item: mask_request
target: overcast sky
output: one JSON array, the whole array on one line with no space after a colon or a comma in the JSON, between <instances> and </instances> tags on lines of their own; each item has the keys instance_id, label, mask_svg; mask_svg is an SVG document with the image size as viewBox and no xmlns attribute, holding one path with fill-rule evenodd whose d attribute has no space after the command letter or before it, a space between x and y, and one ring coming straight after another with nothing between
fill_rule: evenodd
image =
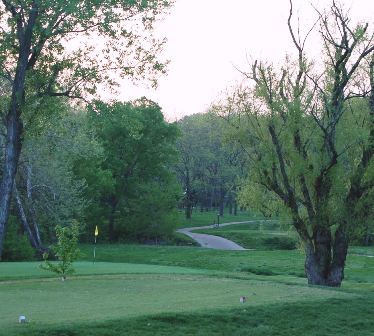
<instances>
[{"instance_id":1,"label":"overcast sky","mask_svg":"<svg viewBox=\"0 0 374 336\"><path fill-rule=\"evenodd\" d=\"M141 86L133 87L127 83L122 85L120 99L127 100L145 96L159 103L163 109L165 116L171 121L186 115L206 111L210 104L219 97L225 88L240 80L240 73L234 68L248 69L247 59L264 59L272 62L281 63L287 53L292 52L292 46L287 27L287 20L289 12L289 0L177 0L170 14L158 27L157 33L168 38L168 43L165 49L165 55L171 62L169 68L168 75L159 79L159 86L157 90L152 90ZM366 21L374 24L374 0L342 0L346 8L350 10L353 20ZM300 18L301 35L311 27L317 16L309 0L294 0L294 22L297 27L297 17ZM315 57L320 49L318 40L311 38L307 49ZM331 0L313 0L312 3L320 9L329 4Z\"/></svg>"}]
</instances>

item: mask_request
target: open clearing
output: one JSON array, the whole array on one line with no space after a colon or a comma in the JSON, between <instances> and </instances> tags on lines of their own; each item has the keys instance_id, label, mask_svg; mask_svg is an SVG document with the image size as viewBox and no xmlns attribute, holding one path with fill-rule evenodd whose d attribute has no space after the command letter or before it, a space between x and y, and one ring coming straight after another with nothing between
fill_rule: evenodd
<instances>
[{"instance_id":1,"label":"open clearing","mask_svg":"<svg viewBox=\"0 0 374 336\"><path fill-rule=\"evenodd\" d=\"M269 250L258 237L278 230L269 224L268 229L265 225L223 227L218 231L234 236L235 231L240 231L245 240L256 239L259 249L254 251L222 251L197 247L118 245L101 244L97 246L97 263L92 262L92 245L81 245L81 260L75 263L76 273L64 282L52 274L39 268L39 262L26 262L0 263L0 335L13 336L104 336L140 335L145 336L166 335L237 336L241 335L262 336L319 336L323 335L336 336L341 335L372 336L374 328L371 309L374 305L374 258L364 257L374 253L372 248L352 247L347 259L346 278L341 289L328 289L308 286L303 272L304 254L299 250ZM19 315L25 315L30 323L18 324ZM247 302L242 304L238 301L241 296L247 296Z\"/></svg>"},{"instance_id":2,"label":"open clearing","mask_svg":"<svg viewBox=\"0 0 374 336\"><path fill-rule=\"evenodd\" d=\"M0 333L7 335L17 334L22 330L54 327L58 328L68 324L71 328L75 324L100 322L165 313L204 312L222 310L241 306L239 300L240 296L246 296L249 300L245 303L246 307L285 303L334 299L350 299L358 296L354 294L296 285L286 285L281 283L200 275L201 271L174 267L139 265L100 263L95 264L80 262L78 266L78 274L89 274L88 269L92 270L96 267L95 273L112 271L112 275L80 275L63 282L56 278L44 279L35 278L15 281L5 281L0 284L0 296L1 300L0 313ZM26 325L17 325L18 315L24 315L31 321ZM5 274L3 266L10 267L6 264L0 264L1 274ZM26 270L33 264L24 263ZM19 270L22 271L22 265L17 265Z\"/></svg>"}]
</instances>

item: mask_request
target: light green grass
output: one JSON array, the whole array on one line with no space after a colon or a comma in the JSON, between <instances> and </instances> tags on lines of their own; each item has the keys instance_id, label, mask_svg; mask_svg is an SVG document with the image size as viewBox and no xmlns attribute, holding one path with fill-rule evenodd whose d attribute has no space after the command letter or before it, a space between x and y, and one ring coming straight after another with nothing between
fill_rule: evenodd
<instances>
[{"instance_id":1,"label":"light green grass","mask_svg":"<svg viewBox=\"0 0 374 336\"><path fill-rule=\"evenodd\" d=\"M109 320L143 316L165 313L200 312L207 311L211 313L218 310L240 307L239 297L243 295L248 297L247 307L269 305L267 304L285 303L336 298L345 299L352 298L356 295L337 291L315 288L309 288L305 286L293 286L249 280L243 280L193 275L169 274L155 274L98 276L80 278L72 278L64 282L54 279L42 280L28 280L13 282L0 282L0 296L1 300L0 311L0 332L6 330L8 335L16 334L20 326L16 324L18 315L23 314L30 320L29 327L34 328L49 326L59 327L67 323L74 329L74 324L93 323L99 320L104 323ZM121 268L120 264L116 265Z\"/></svg>"},{"instance_id":2,"label":"light green grass","mask_svg":"<svg viewBox=\"0 0 374 336\"><path fill-rule=\"evenodd\" d=\"M318 336L322 335L337 336L344 335L371 336L374 329L372 310L374 303L374 258L350 254L347 259L346 278L341 289L309 288L303 275L304 254L299 251L221 251L192 247L173 247L122 245L97 245L98 263L92 264L92 245L81 245L81 261L75 263L77 274L63 283L51 273L38 269L38 263L0 263L0 335L15 336L109 336L136 335L148 336L165 335L182 336L190 335L269 336ZM31 322L23 326L17 323L17 317L23 313ZM239 304L239 298L242 294L249 298L245 304ZM360 251L369 253L371 248Z\"/></svg>"},{"instance_id":3,"label":"light green grass","mask_svg":"<svg viewBox=\"0 0 374 336\"><path fill-rule=\"evenodd\" d=\"M208 271L201 269L196 269L174 266L169 267L165 266L141 264L120 263L104 262L98 262L94 263L90 262L79 261L74 263L74 267L75 271L74 276L81 276L103 274L142 274L146 273L163 274L201 274L208 273ZM0 280L8 280L34 278L41 278L58 277L53 273L39 268L40 262L2 262L0 265Z\"/></svg>"}]
</instances>

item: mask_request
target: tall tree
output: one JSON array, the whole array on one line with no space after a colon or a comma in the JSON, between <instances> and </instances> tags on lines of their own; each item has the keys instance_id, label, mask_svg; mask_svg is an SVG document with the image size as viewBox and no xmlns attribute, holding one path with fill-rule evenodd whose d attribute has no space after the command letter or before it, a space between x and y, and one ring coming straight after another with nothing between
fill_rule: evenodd
<instances>
[{"instance_id":1,"label":"tall tree","mask_svg":"<svg viewBox=\"0 0 374 336\"><path fill-rule=\"evenodd\" d=\"M106 83L113 85L118 77L148 78L155 84L156 74L165 72L165 62L159 61L156 56L165 42L152 38L153 24L158 16L166 12L172 1L154 0L98 1L94 0L80 1L24 0L20 1L2 0L0 6L0 77L8 82L11 87L5 114L5 123L6 135L2 176L0 187L0 256L2 248L14 179L22 146L23 119L28 107L37 103L38 98L46 96L82 98L88 94L94 94L98 83Z\"/></svg>"},{"instance_id":2,"label":"tall tree","mask_svg":"<svg viewBox=\"0 0 374 336\"><path fill-rule=\"evenodd\" d=\"M236 139L245 146L251 163L247 185L243 190L245 200L256 201L258 206L271 204L285 208L305 247L305 271L310 284L339 287L344 277L344 268L350 234L358 222L355 216L359 202L373 192L373 181L370 171L373 160L373 98L361 98L373 91L373 63L370 56L374 49L373 34L368 33L368 24L352 27L349 17L340 6L333 2L329 11L319 14L320 31L324 47L324 73L318 73L318 66L314 69L306 57L305 42L295 35L291 25L292 1L288 23L292 40L297 52L295 61L288 58L286 65L279 71L273 66L258 62L254 63L250 72L245 74L252 85L238 89L221 110L227 119L236 125ZM366 66L370 67L370 80L366 74L361 69ZM356 91L366 83L366 88L360 94Z\"/></svg>"},{"instance_id":3,"label":"tall tree","mask_svg":"<svg viewBox=\"0 0 374 336\"><path fill-rule=\"evenodd\" d=\"M174 212L179 192L171 168L176 156L175 143L178 131L175 125L165 122L159 106L144 98L133 103L118 103L108 104L97 102L93 105L89 115L89 122L97 135L97 139L103 150L103 156L100 161L89 162L83 158L75 165L78 176L85 178L87 182L87 197L93 201L87 212L88 226L92 229L92 225L101 225L104 234L110 242L122 239L144 240L157 238L171 233L175 222L171 224L170 215Z\"/></svg>"},{"instance_id":4,"label":"tall tree","mask_svg":"<svg viewBox=\"0 0 374 336\"><path fill-rule=\"evenodd\" d=\"M213 203L218 206L220 215L223 215L225 202L228 197L233 198L235 186L240 176L238 165L241 158L240 153L241 149L226 142L224 128L224 121L213 113L209 112L204 114L197 114L186 117L178 122L182 135L178 142L179 160L176 170L185 192L184 204L187 218L191 218L192 206L199 202L201 208L206 207L210 208Z\"/></svg>"}]
</instances>

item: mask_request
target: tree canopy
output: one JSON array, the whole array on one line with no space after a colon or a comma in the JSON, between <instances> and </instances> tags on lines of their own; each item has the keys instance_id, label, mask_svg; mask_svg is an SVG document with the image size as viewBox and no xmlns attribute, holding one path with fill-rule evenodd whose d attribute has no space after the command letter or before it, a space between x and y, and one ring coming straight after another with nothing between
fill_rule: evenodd
<instances>
[{"instance_id":1,"label":"tree canopy","mask_svg":"<svg viewBox=\"0 0 374 336\"><path fill-rule=\"evenodd\" d=\"M25 121L36 118L39 110L37 106L44 97L60 97L77 98L86 100L96 93L98 85L107 84L112 88L120 78L145 79L150 80L155 86L157 75L165 72L166 62L158 59L158 55L165 41L152 37L153 24L160 15L166 13L172 2L162 0L90 1L19 1L3 0L0 5L0 79L4 81L5 95L1 105L6 135L0 192L0 255L2 250L6 223L8 218L12 191L22 145L22 137Z\"/></svg>"},{"instance_id":2,"label":"tree canopy","mask_svg":"<svg viewBox=\"0 0 374 336\"><path fill-rule=\"evenodd\" d=\"M363 219L362 204L367 204L373 192L372 170L374 149L374 108L373 65L374 35L370 33L368 24L360 24L353 26L346 12L334 2L328 12L319 14L320 33L324 48L324 70L314 65L305 52L305 41L295 35L292 25L292 1L288 23L290 34L296 49L296 59L288 57L286 63L280 69L270 64L255 61L249 72L243 72L249 84L239 88L222 106L216 108L234 127L231 135L245 147L250 164L247 183L242 192L242 202L262 207L282 208L286 210L304 246L306 254L305 269L309 284L339 286L344 276L344 268L348 245L352 232Z\"/></svg>"}]
</instances>

